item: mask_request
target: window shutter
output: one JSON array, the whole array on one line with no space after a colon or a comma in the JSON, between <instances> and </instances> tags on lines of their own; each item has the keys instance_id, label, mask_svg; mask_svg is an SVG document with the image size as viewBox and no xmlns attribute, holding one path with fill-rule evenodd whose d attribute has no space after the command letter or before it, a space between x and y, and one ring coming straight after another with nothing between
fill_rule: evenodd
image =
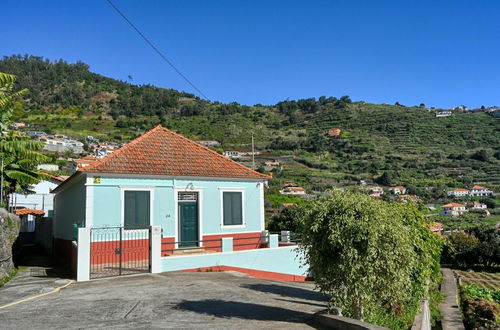
<instances>
[{"instance_id":1,"label":"window shutter","mask_svg":"<svg viewBox=\"0 0 500 330\"><path fill-rule=\"evenodd\" d=\"M242 225L242 192L223 192L223 221L224 225Z\"/></svg>"},{"instance_id":2,"label":"window shutter","mask_svg":"<svg viewBox=\"0 0 500 330\"><path fill-rule=\"evenodd\" d=\"M124 210L124 228L128 229L147 228L150 223L150 191L125 191L124 197L125 201Z\"/></svg>"}]
</instances>

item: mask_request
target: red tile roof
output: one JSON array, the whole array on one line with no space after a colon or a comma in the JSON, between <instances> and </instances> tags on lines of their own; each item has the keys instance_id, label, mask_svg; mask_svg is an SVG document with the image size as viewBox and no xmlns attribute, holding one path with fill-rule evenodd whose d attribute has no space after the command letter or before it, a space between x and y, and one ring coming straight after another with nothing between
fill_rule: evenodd
<instances>
[{"instance_id":1,"label":"red tile roof","mask_svg":"<svg viewBox=\"0 0 500 330\"><path fill-rule=\"evenodd\" d=\"M446 208L459 207L465 207L465 205L464 204L454 203L448 203L450 204L443 205L442 208Z\"/></svg>"},{"instance_id":2,"label":"red tile roof","mask_svg":"<svg viewBox=\"0 0 500 330\"><path fill-rule=\"evenodd\" d=\"M90 165L80 169L79 172L98 173L114 173L131 174L197 177L249 178L254 179L267 179L271 177L246 167L172 131L159 125L119 149L113 153Z\"/></svg>"},{"instance_id":3,"label":"red tile roof","mask_svg":"<svg viewBox=\"0 0 500 330\"><path fill-rule=\"evenodd\" d=\"M15 214L18 215L25 215L29 214L38 215L43 215L46 213L42 210L40 210L25 208L21 209L19 209L14 211Z\"/></svg>"},{"instance_id":4,"label":"red tile roof","mask_svg":"<svg viewBox=\"0 0 500 330\"><path fill-rule=\"evenodd\" d=\"M477 190L481 190L486 189L486 187L477 185L474 185L471 189Z\"/></svg>"}]
</instances>

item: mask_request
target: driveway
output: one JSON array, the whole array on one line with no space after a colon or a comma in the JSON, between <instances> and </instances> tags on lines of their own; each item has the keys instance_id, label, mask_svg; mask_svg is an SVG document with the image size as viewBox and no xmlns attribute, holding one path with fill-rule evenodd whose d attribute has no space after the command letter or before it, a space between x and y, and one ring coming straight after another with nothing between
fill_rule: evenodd
<instances>
[{"instance_id":1,"label":"driveway","mask_svg":"<svg viewBox=\"0 0 500 330\"><path fill-rule=\"evenodd\" d=\"M72 284L57 292L4 308L0 310L0 323L2 329L26 329L30 328L45 329L111 328L115 329L132 328L204 328L253 329L258 328L289 329L312 328L307 324L310 314L325 308L326 304L324 296L315 291L312 283L298 283L271 281L252 278L237 272L175 272L159 274L149 274L117 278L112 278ZM0 306L34 293L47 292L65 283L62 279L39 276L20 275L0 290Z\"/></svg>"}]
</instances>

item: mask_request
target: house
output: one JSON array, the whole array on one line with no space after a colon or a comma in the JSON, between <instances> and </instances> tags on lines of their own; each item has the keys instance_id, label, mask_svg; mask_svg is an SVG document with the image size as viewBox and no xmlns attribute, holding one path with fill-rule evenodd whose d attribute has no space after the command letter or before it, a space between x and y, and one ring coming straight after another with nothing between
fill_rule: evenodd
<instances>
[{"instance_id":1,"label":"house","mask_svg":"<svg viewBox=\"0 0 500 330\"><path fill-rule=\"evenodd\" d=\"M475 210L482 210L487 209L487 205L483 203L476 201L475 201L470 204L470 209Z\"/></svg>"},{"instance_id":2,"label":"house","mask_svg":"<svg viewBox=\"0 0 500 330\"><path fill-rule=\"evenodd\" d=\"M207 147L218 147L222 144L220 142L216 141L196 141L201 145Z\"/></svg>"},{"instance_id":3,"label":"house","mask_svg":"<svg viewBox=\"0 0 500 330\"><path fill-rule=\"evenodd\" d=\"M464 204L454 203L450 203L442 206L441 209L440 215L443 216L460 216L467 212L467 208Z\"/></svg>"},{"instance_id":4,"label":"house","mask_svg":"<svg viewBox=\"0 0 500 330\"><path fill-rule=\"evenodd\" d=\"M161 249L153 258L165 257L164 271L177 268L186 250L204 253L214 249L220 252L221 239L234 239L234 250L258 249L261 243L261 233L265 229L264 208L264 187L269 176L259 173L161 126L157 126L106 157L80 168L69 178L55 189L54 239L56 252L69 258L73 250L74 227L78 225L78 252L86 243L91 245L90 265L106 264L116 256L116 249L107 247L98 235L99 230L105 231L110 235L114 229L126 247L148 235L149 227L158 228L161 233ZM207 254L204 262L192 260L192 268L201 267L211 255ZM90 231L89 241L80 241L80 232ZM141 251L148 255L149 245L145 244ZM183 263L183 269L189 268L188 263Z\"/></svg>"},{"instance_id":5,"label":"house","mask_svg":"<svg viewBox=\"0 0 500 330\"><path fill-rule=\"evenodd\" d=\"M93 164L99 160L99 158L92 156L86 156L81 159L73 159L72 162L71 172L73 173L83 168L92 164Z\"/></svg>"},{"instance_id":6,"label":"house","mask_svg":"<svg viewBox=\"0 0 500 330\"><path fill-rule=\"evenodd\" d=\"M418 203L420 200L418 196L417 195L413 195L399 194L400 195L396 196L396 201L403 203L407 203L411 201L412 202Z\"/></svg>"},{"instance_id":7,"label":"house","mask_svg":"<svg viewBox=\"0 0 500 330\"><path fill-rule=\"evenodd\" d=\"M282 169L282 166L281 166L279 161L268 161L264 162L264 171L269 172L278 169L278 170Z\"/></svg>"},{"instance_id":8,"label":"house","mask_svg":"<svg viewBox=\"0 0 500 330\"><path fill-rule=\"evenodd\" d=\"M14 210L14 214L20 217L20 228L18 237L17 242L21 244L31 244L35 243L35 233L37 220L39 220L46 213L42 210L38 209L23 208Z\"/></svg>"},{"instance_id":9,"label":"house","mask_svg":"<svg viewBox=\"0 0 500 330\"><path fill-rule=\"evenodd\" d=\"M455 189L449 190L447 193L448 196L459 197L464 197L469 196L469 190L465 188L457 188Z\"/></svg>"},{"instance_id":10,"label":"house","mask_svg":"<svg viewBox=\"0 0 500 330\"><path fill-rule=\"evenodd\" d=\"M452 115L452 111L448 110L440 110L435 112L435 117L439 118L442 117L450 117Z\"/></svg>"},{"instance_id":11,"label":"house","mask_svg":"<svg viewBox=\"0 0 500 330\"><path fill-rule=\"evenodd\" d=\"M62 178L46 174L47 178L42 180L38 183L30 187L26 194L19 193L17 192L10 195L10 205L19 208L31 209L41 211L50 217L53 215L53 197L52 190L65 180Z\"/></svg>"},{"instance_id":12,"label":"house","mask_svg":"<svg viewBox=\"0 0 500 330\"><path fill-rule=\"evenodd\" d=\"M14 123L10 126L14 129L18 129L26 127L26 124L23 122L18 122Z\"/></svg>"},{"instance_id":13,"label":"house","mask_svg":"<svg viewBox=\"0 0 500 330\"><path fill-rule=\"evenodd\" d=\"M226 157L234 159L239 158L242 156L242 153L238 151L224 151L223 154Z\"/></svg>"},{"instance_id":14,"label":"house","mask_svg":"<svg viewBox=\"0 0 500 330\"><path fill-rule=\"evenodd\" d=\"M79 141L70 139L63 135L55 135L53 136L50 135L46 136L38 136L38 141L45 143L44 148L45 150L59 152L65 152L70 151L74 153L80 153L84 152L83 147L83 143Z\"/></svg>"},{"instance_id":15,"label":"house","mask_svg":"<svg viewBox=\"0 0 500 330\"><path fill-rule=\"evenodd\" d=\"M382 188L378 186L376 186L368 188L368 192L370 196L378 198L383 197L381 196L385 193L384 192Z\"/></svg>"},{"instance_id":16,"label":"house","mask_svg":"<svg viewBox=\"0 0 500 330\"><path fill-rule=\"evenodd\" d=\"M286 187L279 191L283 195L305 195L306 193L305 189L301 187Z\"/></svg>"},{"instance_id":17,"label":"house","mask_svg":"<svg viewBox=\"0 0 500 330\"><path fill-rule=\"evenodd\" d=\"M433 224L429 226L429 230L432 232L439 234L441 234L442 230L443 230L443 226L442 224L438 222L434 222Z\"/></svg>"},{"instance_id":18,"label":"house","mask_svg":"<svg viewBox=\"0 0 500 330\"><path fill-rule=\"evenodd\" d=\"M406 188L403 186L393 186L395 187L391 187L387 190L390 190L388 191L395 195L401 194L405 194L406 192Z\"/></svg>"},{"instance_id":19,"label":"house","mask_svg":"<svg viewBox=\"0 0 500 330\"><path fill-rule=\"evenodd\" d=\"M53 172L53 171L57 171L59 170L59 166L55 164L41 164L37 166L38 171L39 170Z\"/></svg>"},{"instance_id":20,"label":"house","mask_svg":"<svg viewBox=\"0 0 500 330\"><path fill-rule=\"evenodd\" d=\"M29 136L34 137L38 137L45 136L48 134L43 131L28 131L26 134Z\"/></svg>"},{"instance_id":21,"label":"house","mask_svg":"<svg viewBox=\"0 0 500 330\"><path fill-rule=\"evenodd\" d=\"M295 203L287 202L286 203L282 203L280 207L280 210L282 210L289 207L297 205Z\"/></svg>"},{"instance_id":22,"label":"house","mask_svg":"<svg viewBox=\"0 0 500 330\"><path fill-rule=\"evenodd\" d=\"M114 145L104 144L99 144L95 146L93 152L93 157L97 158L101 158L105 157L110 154L116 151L116 147Z\"/></svg>"},{"instance_id":23,"label":"house","mask_svg":"<svg viewBox=\"0 0 500 330\"><path fill-rule=\"evenodd\" d=\"M329 129L327 133L329 137L338 137L340 136L342 131L341 130L341 129L336 128L333 128Z\"/></svg>"},{"instance_id":24,"label":"house","mask_svg":"<svg viewBox=\"0 0 500 330\"><path fill-rule=\"evenodd\" d=\"M492 191L486 187L477 185L472 186L470 189L469 195L475 197L489 197L493 195L493 191Z\"/></svg>"}]
</instances>

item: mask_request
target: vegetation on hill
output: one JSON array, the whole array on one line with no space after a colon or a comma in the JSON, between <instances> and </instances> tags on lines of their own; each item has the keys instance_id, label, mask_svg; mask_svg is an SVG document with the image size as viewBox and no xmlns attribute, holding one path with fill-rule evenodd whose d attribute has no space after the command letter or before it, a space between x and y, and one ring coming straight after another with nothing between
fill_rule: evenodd
<instances>
[{"instance_id":1,"label":"vegetation on hill","mask_svg":"<svg viewBox=\"0 0 500 330\"><path fill-rule=\"evenodd\" d=\"M485 114L455 112L452 117L438 118L423 106L380 105L351 101L349 97L323 97L281 102L270 106L256 105L252 106L203 101L188 93L146 85L140 86L104 77L89 71L89 66L80 62L71 65L61 60L53 62L35 56L9 56L0 60L0 71L18 75L17 88L28 88L30 92L25 105L17 104L12 118L28 123L30 128L82 138L87 135L106 140L125 142L155 125L160 123L193 139L219 140L225 149L250 149L251 134L254 132L257 150L270 152L269 158L289 154L296 156L283 170L274 174L278 183L282 178L293 179L313 190L325 190L334 185L352 184L359 180L406 185L410 193L433 198L443 197L447 186L462 186L474 183L483 183L500 187L500 120ZM341 129L340 136L328 137L327 130L331 128Z\"/></svg>"}]
</instances>

